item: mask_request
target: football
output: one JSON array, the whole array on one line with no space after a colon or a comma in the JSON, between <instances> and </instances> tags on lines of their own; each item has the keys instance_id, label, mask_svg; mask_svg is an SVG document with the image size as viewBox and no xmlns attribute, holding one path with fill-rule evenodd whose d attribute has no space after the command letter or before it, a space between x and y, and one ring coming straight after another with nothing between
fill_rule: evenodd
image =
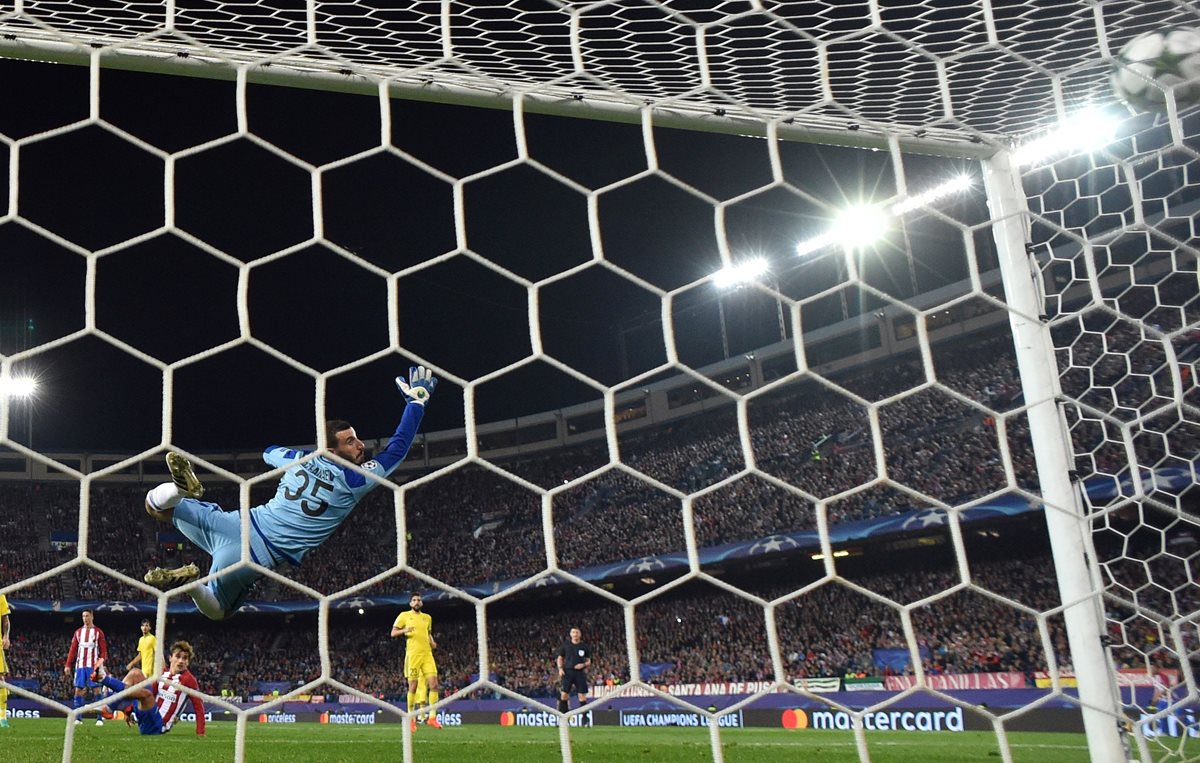
<instances>
[{"instance_id":1,"label":"football","mask_svg":"<svg viewBox=\"0 0 1200 763\"><path fill-rule=\"evenodd\" d=\"M1173 27L1146 33L1131 40L1121 49L1114 62L1111 79L1116 96L1137 109L1144 111L1162 111L1166 109L1168 91L1173 92L1178 108L1182 109L1200 103L1200 29L1188 27Z\"/></svg>"}]
</instances>

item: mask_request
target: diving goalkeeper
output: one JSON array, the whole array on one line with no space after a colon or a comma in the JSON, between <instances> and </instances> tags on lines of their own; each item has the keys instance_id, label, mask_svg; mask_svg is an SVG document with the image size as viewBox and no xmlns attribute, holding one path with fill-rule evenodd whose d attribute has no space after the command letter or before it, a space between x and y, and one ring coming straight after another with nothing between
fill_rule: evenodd
<instances>
[{"instance_id":1,"label":"diving goalkeeper","mask_svg":"<svg viewBox=\"0 0 1200 763\"><path fill-rule=\"evenodd\" d=\"M323 455L290 467L281 478L275 496L265 504L250 509L250 552L253 562L271 569L285 562L299 566L304 556L331 536L361 499L380 483ZM186 456L170 451L166 459L173 481L159 485L147 493L145 508L156 520L172 522L191 542L212 556L210 575L241 561L241 513L224 511L220 506L198 500L205 491ZM365 464L365 447L348 421L334 420L326 423L328 451L383 479L392 473L406 457L438 379L424 366L411 368L408 379L396 377L396 384L407 402L400 423L385 448ZM250 588L262 577L260 572L245 566L188 591L202 613L215 621L227 618L238 609ZM191 564L175 569L154 568L144 576L147 584L169 586L188 582L199 576L199 567ZM308 455L306 451L271 445L262 456L271 467L285 467Z\"/></svg>"}]
</instances>

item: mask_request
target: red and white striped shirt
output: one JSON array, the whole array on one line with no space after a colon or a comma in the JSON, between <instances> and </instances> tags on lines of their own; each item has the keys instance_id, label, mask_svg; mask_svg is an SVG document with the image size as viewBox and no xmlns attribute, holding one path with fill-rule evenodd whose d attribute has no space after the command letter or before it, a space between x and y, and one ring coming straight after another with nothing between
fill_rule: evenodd
<instances>
[{"instance_id":1,"label":"red and white striped shirt","mask_svg":"<svg viewBox=\"0 0 1200 763\"><path fill-rule=\"evenodd\" d=\"M94 626L81 626L74 633L65 665L70 668L74 662L74 669L85 668L94 669L98 658L108 659L107 645L104 632Z\"/></svg>"},{"instance_id":2,"label":"red and white striped shirt","mask_svg":"<svg viewBox=\"0 0 1200 763\"><path fill-rule=\"evenodd\" d=\"M157 693L156 706L163 723L162 732L166 733L173 725L187 695L180 689L181 685L195 691L199 691L199 684L190 670L177 674L172 674L168 667L159 677L156 687ZM189 696L196 718L196 730L198 735L203 735L205 730L204 706L201 699L194 694Z\"/></svg>"}]
</instances>

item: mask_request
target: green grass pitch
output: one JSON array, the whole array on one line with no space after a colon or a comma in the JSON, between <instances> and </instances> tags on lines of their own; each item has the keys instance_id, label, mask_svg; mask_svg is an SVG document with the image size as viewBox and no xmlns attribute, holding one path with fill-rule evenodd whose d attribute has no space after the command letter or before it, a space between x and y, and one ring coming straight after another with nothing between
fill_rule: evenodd
<instances>
[{"instance_id":1,"label":"green grass pitch","mask_svg":"<svg viewBox=\"0 0 1200 763\"><path fill-rule=\"evenodd\" d=\"M291 762L320 763L403 760L400 724L361 727L308 724L285 726L251 724L247 727L246 760L255 763ZM100 729L88 722L76 729L72 760L105 763L160 761L199 763L234 760L235 724L223 722L209 724L207 737L197 738L191 725L182 725L160 739L141 737L123 723L110 722ZM530 763L561 761L558 730L475 725L435 730L421 727L413 739L414 760L422 762L511 761ZM578 763L688 763L713 760L707 730L599 727L571 730L573 759ZM733 729L721 731L725 760L734 763L761 763L815 759L825 762L859 761L853 738L847 732L771 729ZM985 732L913 733L867 733L871 760L892 763L942 763L1001 760L995 737ZM0 759L26 762L63 760L65 722L60 719L14 720L10 729L0 731ZM1084 738L1078 734L1016 733L1009 735L1015 761L1088 761Z\"/></svg>"}]
</instances>

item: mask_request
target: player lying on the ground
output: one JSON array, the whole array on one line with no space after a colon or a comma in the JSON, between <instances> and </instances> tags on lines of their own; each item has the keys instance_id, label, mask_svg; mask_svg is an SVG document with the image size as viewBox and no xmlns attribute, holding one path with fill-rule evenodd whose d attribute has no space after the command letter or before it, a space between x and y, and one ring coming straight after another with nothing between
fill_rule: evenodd
<instances>
[{"instance_id":1,"label":"player lying on the ground","mask_svg":"<svg viewBox=\"0 0 1200 763\"><path fill-rule=\"evenodd\" d=\"M190 699L195 716L197 736L205 736L205 713L202 699L195 694L183 692L182 687L199 692L198 682L189 669L193 648L187 641L176 641L171 647L169 664L155 684L136 690L130 697L117 701L116 706L125 712L129 723L136 722L140 733L144 735L165 734L172 728L186 695ZM145 680L146 676L138 669L131 669L122 681L110 676L101 659L93 674L93 680L115 692L124 691L128 686ZM106 708L102 711L106 717L113 717L112 711Z\"/></svg>"},{"instance_id":2,"label":"player lying on the ground","mask_svg":"<svg viewBox=\"0 0 1200 763\"><path fill-rule=\"evenodd\" d=\"M281 479L273 499L250 510L250 555L255 563L271 569L285 562L298 566L305 555L329 538L358 502L380 483L323 455L289 469ZM173 481L157 486L146 495L146 510L159 521L170 521L192 542L212 556L211 574L241 561L241 513L225 511L216 504L198 501L205 491L186 456L172 452L166 456ZM349 423L339 420L326 422L327 450L383 479L392 473L406 457L423 416L424 408L438 381L424 366L410 368L409 382L398 376L395 381L407 402L399 425L383 450L365 464L365 446ZM250 588L262 577L261 573L246 566L188 590L201 612L213 620L225 619L238 609ZM164 586L188 582L199 575L198 566L192 564L176 569L155 568L144 576L148 584ZM284 467L309 454L305 451L271 445L262 456L271 467Z\"/></svg>"}]
</instances>

